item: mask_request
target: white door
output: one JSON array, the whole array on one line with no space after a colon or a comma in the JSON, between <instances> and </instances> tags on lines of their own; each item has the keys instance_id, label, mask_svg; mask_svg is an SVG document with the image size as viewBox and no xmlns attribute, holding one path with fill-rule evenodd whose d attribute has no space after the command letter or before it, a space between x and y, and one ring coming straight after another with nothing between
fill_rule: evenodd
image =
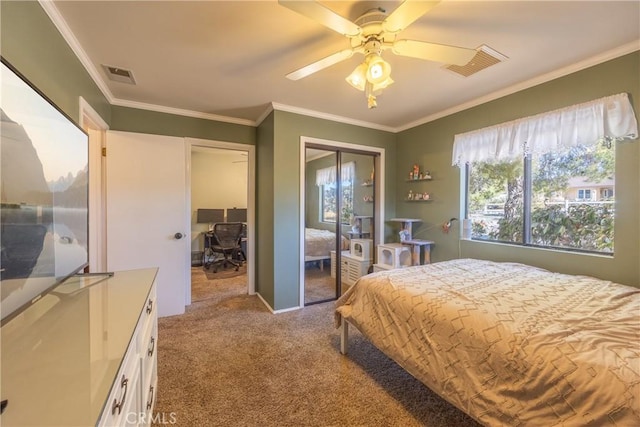
<instances>
[{"instance_id":1,"label":"white door","mask_svg":"<svg viewBox=\"0 0 640 427\"><path fill-rule=\"evenodd\" d=\"M158 316L166 316L184 313L185 305L185 291L190 288L190 242L188 237L190 229L186 203L187 198L185 140L181 138L113 131L108 131L107 136L106 177L107 207L107 269L113 271L152 267L159 267L157 280L158 304Z\"/></svg>"}]
</instances>

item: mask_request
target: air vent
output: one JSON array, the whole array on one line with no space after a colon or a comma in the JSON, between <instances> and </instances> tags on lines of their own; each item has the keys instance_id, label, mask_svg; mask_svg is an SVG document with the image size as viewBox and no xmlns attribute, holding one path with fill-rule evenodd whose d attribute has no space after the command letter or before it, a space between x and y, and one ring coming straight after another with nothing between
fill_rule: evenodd
<instances>
[{"instance_id":1,"label":"air vent","mask_svg":"<svg viewBox=\"0 0 640 427\"><path fill-rule=\"evenodd\" d=\"M115 81L123 83L131 84L135 85L136 83L132 71L117 67L110 66L102 64L103 67L109 79Z\"/></svg>"},{"instance_id":2,"label":"air vent","mask_svg":"<svg viewBox=\"0 0 640 427\"><path fill-rule=\"evenodd\" d=\"M447 65L445 68L463 76L468 77L478 72L496 64L504 61L508 58L485 45L483 45L476 49L477 51L476 55L466 64L461 66L457 65Z\"/></svg>"}]
</instances>

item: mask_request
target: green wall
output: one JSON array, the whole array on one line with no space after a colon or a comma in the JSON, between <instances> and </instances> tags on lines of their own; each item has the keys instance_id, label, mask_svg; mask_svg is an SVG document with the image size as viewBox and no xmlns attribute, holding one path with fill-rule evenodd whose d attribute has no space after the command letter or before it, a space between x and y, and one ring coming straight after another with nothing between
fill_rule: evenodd
<instances>
[{"instance_id":1,"label":"green wall","mask_svg":"<svg viewBox=\"0 0 640 427\"><path fill-rule=\"evenodd\" d=\"M259 241L258 251L271 250L271 245L266 243L273 242L273 262L268 267L259 262L257 275L261 294L276 311L299 306L299 267L298 258L300 251L300 220L299 216L300 202L300 141L302 136L362 145L384 148L386 157L386 177L395 177L395 134L281 111L274 111L273 141L268 140L269 148L263 148L263 136L260 130L257 145L258 156L265 150L270 150L272 145L273 162L270 162L271 171L258 171L258 186L262 186L261 179L272 180L273 192L258 191L257 200L260 210L257 214L272 216L273 236L261 226L267 221L260 218ZM395 214L395 202L387 198L385 205L385 216L389 217ZM392 179L388 179L386 183L387 196L395 186ZM272 212L266 213L262 210L263 206L270 208ZM263 237L273 239L266 242ZM272 296L273 300L268 299L267 295Z\"/></svg>"},{"instance_id":2,"label":"green wall","mask_svg":"<svg viewBox=\"0 0 640 427\"><path fill-rule=\"evenodd\" d=\"M258 143L256 149L256 239L256 290L273 308L275 305L274 264L274 235L276 231L274 223L274 130L275 112L273 112L258 126L257 133ZM292 256L292 265L297 263L293 254Z\"/></svg>"},{"instance_id":3,"label":"green wall","mask_svg":"<svg viewBox=\"0 0 640 427\"><path fill-rule=\"evenodd\" d=\"M0 53L7 60L60 108L77 123L79 122L79 96L82 96L108 124L112 118L110 105L38 2L0 1Z\"/></svg>"},{"instance_id":4,"label":"green wall","mask_svg":"<svg viewBox=\"0 0 640 427\"><path fill-rule=\"evenodd\" d=\"M424 222L417 228L419 237L436 241L431 259L438 261L460 257L468 257L506 261L522 262L565 273L590 275L639 287L640 277L640 146L638 141L619 143L616 149L616 194L615 253L613 257L572 253L458 239L459 222L450 234L443 234L438 226L451 217L459 217L461 204L460 169L451 165L454 135L476 129L560 108L622 92L629 92L637 117L640 110L640 51L598 65L405 131L398 134L396 197L398 216L421 218ZM409 167L416 162L432 172L433 181L420 183L407 183ZM422 188L432 193L433 201L428 203L408 203L403 200L409 189Z\"/></svg>"},{"instance_id":5,"label":"green wall","mask_svg":"<svg viewBox=\"0 0 640 427\"><path fill-rule=\"evenodd\" d=\"M255 145L256 133L256 128L252 126L228 123L198 118L189 117L125 107L113 106L111 112L112 120L111 129L114 130L181 137L188 137Z\"/></svg>"}]
</instances>

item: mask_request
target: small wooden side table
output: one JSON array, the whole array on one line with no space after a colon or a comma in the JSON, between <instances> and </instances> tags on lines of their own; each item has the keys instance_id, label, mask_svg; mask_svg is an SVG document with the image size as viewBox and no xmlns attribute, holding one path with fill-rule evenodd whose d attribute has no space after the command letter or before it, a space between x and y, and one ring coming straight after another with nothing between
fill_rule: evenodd
<instances>
[{"instance_id":1,"label":"small wooden side table","mask_svg":"<svg viewBox=\"0 0 640 427\"><path fill-rule=\"evenodd\" d=\"M421 265L421 253L423 247L424 249L424 264L430 264L430 256L431 246L435 244L435 242L427 240L417 239L412 239L401 242L402 244L407 245L412 247L412 266Z\"/></svg>"}]
</instances>

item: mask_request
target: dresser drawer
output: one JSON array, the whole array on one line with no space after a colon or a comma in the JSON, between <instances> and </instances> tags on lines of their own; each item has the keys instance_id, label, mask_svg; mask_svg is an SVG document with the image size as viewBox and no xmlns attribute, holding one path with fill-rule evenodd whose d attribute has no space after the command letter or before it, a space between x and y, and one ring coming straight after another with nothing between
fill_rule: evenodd
<instances>
[{"instance_id":1,"label":"dresser drawer","mask_svg":"<svg viewBox=\"0 0 640 427\"><path fill-rule=\"evenodd\" d=\"M101 427L107 427L127 425L126 415L133 408L138 408L140 395L139 392L140 366L137 352L135 346L131 346L126 355L114 383L98 426Z\"/></svg>"}]
</instances>

